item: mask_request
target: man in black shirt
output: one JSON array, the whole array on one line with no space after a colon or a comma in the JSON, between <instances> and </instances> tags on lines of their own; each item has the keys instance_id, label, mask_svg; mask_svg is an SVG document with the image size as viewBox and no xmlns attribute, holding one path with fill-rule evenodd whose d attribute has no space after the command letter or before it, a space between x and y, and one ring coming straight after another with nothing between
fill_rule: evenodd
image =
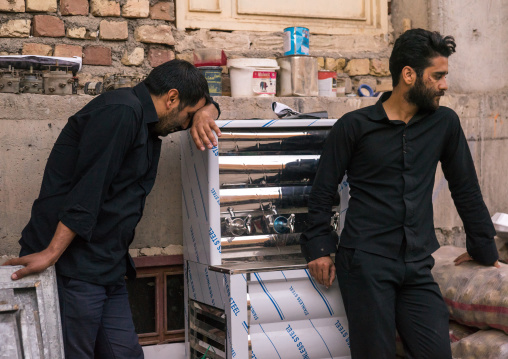
<instances>
[{"instance_id":1,"label":"man in black shirt","mask_svg":"<svg viewBox=\"0 0 508 359\"><path fill-rule=\"evenodd\" d=\"M135 227L141 218L146 198L154 185L161 148L160 136L188 128L192 125L191 134L200 151L217 144L212 130L221 135L214 121L218 116L218 105L210 99L206 79L192 64L180 60L173 60L154 69L143 82L132 88L125 88L105 93L95 98L69 119L53 147L46 166L39 197L34 203L29 223L22 232L20 258L7 261L6 265L25 265L11 276L13 280L41 271L54 264L56 268L66 358L143 358L143 353L134 330L124 278L136 276L134 265L128 253L128 248L133 239Z\"/></svg>"},{"instance_id":2,"label":"man in black shirt","mask_svg":"<svg viewBox=\"0 0 508 359\"><path fill-rule=\"evenodd\" d=\"M431 255L439 246L434 232L432 196L436 167L440 162L466 233L467 251L455 260L456 264L473 259L483 264L497 266L498 255L493 238L495 231L481 194L472 158L457 114L451 109L439 106L439 101L447 89L448 58L455 50L454 38L416 28L403 34L395 42L390 62L394 91L382 95L377 104L344 115L333 127L324 147L309 202L310 227L302 234L302 250L307 259L310 272L318 282L328 287L337 275L349 324L352 359L395 358L395 330L399 332L408 357L431 359L451 358L448 330L448 311L431 273L434 262ZM338 249L336 233L330 229L332 201L340 181L346 173L350 188L349 206ZM329 256L337 250L335 266Z\"/></svg>"}]
</instances>

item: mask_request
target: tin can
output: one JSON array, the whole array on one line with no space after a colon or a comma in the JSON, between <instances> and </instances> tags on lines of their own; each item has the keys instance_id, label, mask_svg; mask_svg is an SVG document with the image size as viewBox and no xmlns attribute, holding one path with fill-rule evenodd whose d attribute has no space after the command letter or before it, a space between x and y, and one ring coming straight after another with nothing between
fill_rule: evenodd
<instances>
[{"instance_id":1,"label":"tin can","mask_svg":"<svg viewBox=\"0 0 508 359\"><path fill-rule=\"evenodd\" d=\"M304 27L289 27L284 29L284 43L283 47L285 56L292 55L309 55L309 35L310 37L309 29Z\"/></svg>"},{"instance_id":2,"label":"tin can","mask_svg":"<svg viewBox=\"0 0 508 359\"><path fill-rule=\"evenodd\" d=\"M337 74L335 71L321 70L318 73L318 82L319 96L328 97L337 97Z\"/></svg>"},{"instance_id":3,"label":"tin can","mask_svg":"<svg viewBox=\"0 0 508 359\"><path fill-rule=\"evenodd\" d=\"M201 72L204 76L207 81L210 96L222 96L222 66L203 66L201 67L197 67Z\"/></svg>"}]
</instances>

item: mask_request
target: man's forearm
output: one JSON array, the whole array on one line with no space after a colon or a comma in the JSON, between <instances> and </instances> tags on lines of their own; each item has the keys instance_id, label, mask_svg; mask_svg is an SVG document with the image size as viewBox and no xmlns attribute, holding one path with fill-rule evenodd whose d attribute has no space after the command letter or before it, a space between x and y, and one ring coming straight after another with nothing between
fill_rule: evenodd
<instances>
[{"instance_id":1,"label":"man's forearm","mask_svg":"<svg viewBox=\"0 0 508 359\"><path fill-rule=\"evenodd\" d=\"M18 270L11 275L12 280L18 280L28 275L41 272L54 265L70 244L76 235L77 234L61 222L59 222L52 240L47 248L40 252L27 255L19 258L15 258L7 261L2 265L21 265L25 267Z\"/></svg>"},{"instance_id":2,"label":"man's forearm","mask_svg":"<svg viewBox=\"0 0 508 359\"><path fill-rule=\"evenodd\" d=\"M57 228L53 237L47 249L46 250L52 259L52 264L56 263L56 262L67 248L70 244L76 235L77 234L61 222L58 222Z\"/></svg>"}]
</instances>

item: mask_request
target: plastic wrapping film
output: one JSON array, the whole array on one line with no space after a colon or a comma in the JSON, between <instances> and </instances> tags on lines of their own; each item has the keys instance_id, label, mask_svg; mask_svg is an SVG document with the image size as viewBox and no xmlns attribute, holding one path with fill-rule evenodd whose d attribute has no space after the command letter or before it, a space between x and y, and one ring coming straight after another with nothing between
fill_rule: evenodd
<instances>
[{"instance_id":1,"label":"plastic wrapping film","mask_svg":"<svg viewBox=\"0 0 508 359\"><path fill-rule=\"evenodd\" d=\"M258 273L250 273L248 277L249 306L250 310L249 320L250 336L252 348L252 358L350 358L349 343L349 329L337 281L328 289L316 283L307 270L290 270Z\"/></svg>"},{"instance_id":2,"label":"plastic wrapping film","mask_svg":"<svg viewBox=\"0 0 508 359\"><path fill-rule=\"evenodd\" d=\"M507 335L501 331L495 330L481 330L469 336L468 336L457 342L452 344L452 355L454 359L504 359L508 358L508 335Z\"/></svg>"},{"instance_id":3,"label":"plastic wrapping film","mask_svg":"<svg viewBox=\"0 0 508 359\"><path fill-rule=\"evenodd\" d=\"M477 327L481 329L494 328L502 330L508 333L508 265L502 264L500 269L490 266L484 266L474 262L467 262L457 266L452 261L466 250L465 249L451 246L444 246L434 253L435 263L432 273L439 286L452 318L458 322L470 326Z\"/></svg>"}]
</instances>

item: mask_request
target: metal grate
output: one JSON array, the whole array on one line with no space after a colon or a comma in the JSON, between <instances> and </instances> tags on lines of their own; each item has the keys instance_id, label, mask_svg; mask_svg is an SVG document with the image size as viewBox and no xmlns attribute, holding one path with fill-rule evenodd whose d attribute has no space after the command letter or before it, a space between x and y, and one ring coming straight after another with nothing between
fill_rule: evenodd
<instances>
[{"instance_id":1,"label":"metal grate","mask_svg":"<svg viewBox=\"0 0 508 359\"><path fill-rule=\"evenodd\" d=\"M189 300L189 332L190 354L190 359L226 359L226 316L224 311L193 300Z\"/></svg>"}]
</instances>

